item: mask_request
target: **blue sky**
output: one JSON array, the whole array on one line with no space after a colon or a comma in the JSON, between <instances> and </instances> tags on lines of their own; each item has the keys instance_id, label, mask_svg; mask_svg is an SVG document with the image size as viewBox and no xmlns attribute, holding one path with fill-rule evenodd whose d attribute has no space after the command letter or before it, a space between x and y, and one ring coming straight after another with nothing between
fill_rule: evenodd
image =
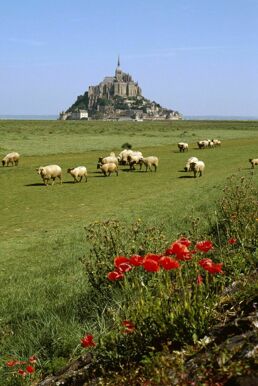
<instances>
[{"instance_id":1,"label":"blue sky","mask_svg":"<svg viewBox=\"0 0 258 386\"><path fill-rule=\"evenodd\" d=\"M121 60L121 68L139 82L144 96L165 106L179 111L185 115L229 115L258 116L258 0L132 0L125 2L121 0L8 0L2 0L0 4L0 114L57 114L71 105L79 94L83 94L89 86L100 82L105 76L114 74L118 53Z\"/></svg>"}]
</instances>

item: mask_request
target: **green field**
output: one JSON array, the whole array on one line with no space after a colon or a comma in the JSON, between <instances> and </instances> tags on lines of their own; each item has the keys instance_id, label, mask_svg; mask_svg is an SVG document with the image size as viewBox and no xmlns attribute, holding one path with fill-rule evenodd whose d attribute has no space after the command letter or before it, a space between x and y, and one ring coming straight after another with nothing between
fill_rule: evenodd
<instances>
[{"instance_id":1,"label":"green field","mask_svg":"<svg viewBox=\"0 0 258 386\"><path fill-rule=\"evenodd\" d=\"M215 214L217 200L221 194L227 178L233 174L251 176L258 186L258 169L251 170L248 158L258 158L258 122L223 121L139 122L131 123L107 122L16 121L0 121L1 144L0 151L2 157L10 151L18 151L22 156L18 167L0 167L1 188L0 259L1 301L0 336L2 349L0 354L42 355L45 359L49 356L62 356L65 349L68 357L87 327L99 333L100 322L90 319L88 314L81 316L79 300L87 290L87 282L79 259L88 254L89 246L85 240L84 227L93 221L117 218L129 223L140 217L145 223L159 225L171 240L179 234L189 229L192 218L199 217L204 230ZM119 176L103 177L96 169L97 157L107 155L112 151L119 153L124 142L128 142L137 150L141 150L144 156L155 155L159 157L160 163L157 173L135 171L130 173L127 166L119 168ZM62 186L58 182L53 186L45 187L34 169L49 164L59 164L64 172ZM191 173L182 172L185 162L191 156L196 156L206 163L204 177L194 179ZM73 184L71 177L65 169L79 165L86 165L89 175L87 183ZM197 150L196 141L208 138L219 138L223 145L214 149ZM189 142L189 153L179 153L176 143L180 141Z\"/></svg>"}]
</instances>

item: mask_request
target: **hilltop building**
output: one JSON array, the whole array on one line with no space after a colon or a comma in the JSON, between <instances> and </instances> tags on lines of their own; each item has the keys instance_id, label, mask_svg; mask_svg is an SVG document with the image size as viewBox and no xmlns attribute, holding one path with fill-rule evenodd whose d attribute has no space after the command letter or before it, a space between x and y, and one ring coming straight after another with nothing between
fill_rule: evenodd
<instances>
[{"instance_id":1,"label":"hilltop building","mask_svg":"<svg viewBox=\"0 0 258 386\"><path fill-rule=\"evenodd\" d=\"M73 105L65 112L60 113L60 119L64 120L69 119L94 119L117 120L133 119L138 121L145 120L149 120L182 119L182 116L176 111L162 107L157 103L144 98L142 91L137 82L135 82L130 74L123 72L120 66L119 56L114 76L107 76L97 85L91 85L83 95L79 96Z\"/></svg>"}]
</instances>

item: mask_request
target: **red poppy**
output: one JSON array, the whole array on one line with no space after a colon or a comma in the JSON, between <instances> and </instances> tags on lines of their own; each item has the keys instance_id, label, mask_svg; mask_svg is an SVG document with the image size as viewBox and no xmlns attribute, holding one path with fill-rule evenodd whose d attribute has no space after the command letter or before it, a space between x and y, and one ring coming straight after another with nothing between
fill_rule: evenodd
<instances>
[{"instance_id":1,"label":"red poppy","mask_svg":"<svg viewBox=\"0 0 258 386\"><path fill-rule=\"evenodd\" d=\"M169 270L176 269L180 267L180 264L176 260L171 258L167 256L163 256L160 260L160 264L165 270Z\"/></svg>"},{"instance_id":2,"label":"red poppy","mask_svg":"<svg viewBox=\"0 0 258 386\"><path fill-rule=\"evenodd\" d=\"M150 259L157 262L159 261L162 255L155 254L149 253L144 256L144 260Z\"/></svg>"},{"instance_id":3,"label":"red poppy","mask_svg":"<svg viewBox=\"0 0 258 386\"><path fill-rule=\"evenodd\" d=\"M118 268L119 272L122 273L130 271L132 268L132 266L130 264L126 263L121 263Z\"/></svg>"},{"instance_id":4,"label":"red poppy","mask_svg":"<svg viewBox=\"0 0 258 386\"><path fill-rule=\"evenodd\" d=\"M114 265L117 269L119 267L121 263L129 263L129 259L127 257L123 256L118 256L114 258Z\"/></svg>"},{"instance_id":5,"label":"red poppy","mask_svg":"<svg viewBox=\"0 0 258 386\"><path fill-rule=\"evenodd\" d=\"M86 348L88 347L92 347L96 346L96 344L93 340L93 335L86 335L85 337L81 339L81 343L82 347Z\"/></svg>"},{"instance_id":6,"label":"red poppy","mask_svg":"<svg viewBox=\"0 0 258 386\"><path fill-rule=\"evenodd\" d=\"M29 365L29 366L26 367L26 368L27 373L31 373L30 374L35 372L35 368L34 367Z\"/></svg>"},{"instance_id":7,"label":"red poppy","mask_svg":"<svg viewBox=\"0 0 258 386\"><path fill-rule=\"evenodd\" d=\"M130 264L133 266L139 266L143 264L143 257L138 255L134 255L130 257Z\"/></svg>"},{"instance_id":8,"label":"red poppy","mask_svg":"<svg viewBox=\"0 0 258 386\"><path fill-rule=\"evenodd\" d=\"M197 285L202 285L203 283L203 279L201 275L198 275L197 278Z\"/></svg>"},{"instance_id":9,"label":"red poppy","mask_svg":"<svg viewBox=\"0 0 258 386\"><path fill-rule=\"evenodd\" d=\"M190 260L192 256L191 257L191 253L188 249L187 246L176 241L177 242L172 243L169 249L166 250L166 255L176 255L176 258L179 260L185 261L186 260Z\"/></svg>"},{"instance_id":10,"label":"red poppy","mask_svg":"<svg viewBox=\"0 0 258 386\"><path fill-rule=\"evenodd\" d=\"M223 263L215 263L210 259L207 258L200 260L199 263L200 266L207 271L212 274L221 273L223 273L222 268Z\"/></svg>"},{"instance_id":11,"label":"red poppy","mask_svg":"<svg viewBox=\"0 0 258 386\"><path fill-rule=\"evenodd\" d=\"M29 361L32 365L33 364L37 362L37 359L35 355L29 357Z\"/></svg>"},{"instance_id":12,"label":"red poppy","mask_svg":"<svg viewBox=\"0 0 258 386\"><path fill-rule=\"evenodd\" d=\"M187 247L191 245L191 241L184 237L182 237L175 242L185 245Z\"/></svg>"},{"instance_id":13,"label":"red poppy","mask_svg":"<svg viewBox=\"0 0 258 386\"><path fill-rule=\"evenodd\" d=\"M205 241L201 241L196 243L196 248L201 251L203 252L207 252L212 249L213 249L213 245L211 241L207 240Z\"/></svg>"},{"instance_id":14,"label":"red poppy","mask_svg":"<svg viewBox=\"0 0 258 386\"><path fill-rule=\"evenodd\" d=\"M11 367L16 366L14 365L20 364L19 361L11 360L13 361L10 361L6 362L6 366Z\"/></svg>"},{"instance_id":15,"label":"red poppy","mask_svg":"<svg viewBox=\"0 0 258 386\"><path fill-rule=\"evenodd\" d=\"M126 320L121 323L124 328L125 326L125 330L124 330L121 332L126 334L134 332L135 328L135 326L131 321L127 320Z\"/></svg>"},{"instance_id":16,"label":"red poppy","mask_svg":"<svg viewBox=\"0 0 258 386\"><path fill-rule=\"evenodd\" d=\"M18 373L23 376L25 377L26 375L26 371L25 371L22 369L18 369Z\"/></svg>"},{"instance_id":17,"label":"red poppy","mask_svg":"<svg viewBox=\"0 0 258 386\"><path fill-rule=\"evenodd\" d=\"M233 245L237 243L237 239L233 238L230 238L228 241L229 244Z\"/></svg>"},{"instance_id":18,"label":"red poppy","mask_svg":"<svg viewBox=\"0 0 258 386\"><path fill-rule=\"evenodd\" d=\"M119 280L123 278L124 278L124 277L123 273L120 273L116 271L111 271L113 272L109 272L107 276L107 277L110 281L114 281Z\"/></svg>"},{"instance_id":19,"label":"red poppy","mask_svg":"<svg viewBox=\"0 0 258 386\"><path fill-rule=\"evenodd\" d=\"M149 258L148 257L145 261L144 259L143 265L144 269L149 272L156 272L160 270L160 269L159 265L157 261Z\"/></svg>"}]
</instances>

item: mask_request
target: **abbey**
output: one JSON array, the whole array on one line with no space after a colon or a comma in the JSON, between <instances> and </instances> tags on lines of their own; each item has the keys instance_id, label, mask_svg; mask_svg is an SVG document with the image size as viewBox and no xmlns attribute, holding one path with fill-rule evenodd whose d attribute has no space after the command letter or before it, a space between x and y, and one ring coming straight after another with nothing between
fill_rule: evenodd
<instances>
[{"instance_id":1,"label":"abbey","mask_svg":"<svg viewBox=\"0 0 258 386\"><path fill-rule=\"evenodd\" d=\"M123 72L120 67L120 62L119 57L114 77L108 77L110 76L105 77L103 81L96 86L89 86L88 92L89 104L89 110L96 104L99 98L112 99L116 96L121 97L134 97L141 96L141 89L138 85L138 83L133 81L132 76L128 74Z\"/></svg>"}]
</instances>

